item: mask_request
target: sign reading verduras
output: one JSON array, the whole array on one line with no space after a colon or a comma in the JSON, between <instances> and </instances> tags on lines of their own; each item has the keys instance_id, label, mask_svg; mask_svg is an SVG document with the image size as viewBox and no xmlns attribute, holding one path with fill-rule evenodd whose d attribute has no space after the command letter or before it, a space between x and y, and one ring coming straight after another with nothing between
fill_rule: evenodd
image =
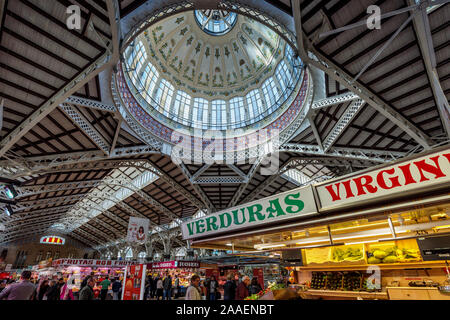
<instances>
[{"instance_id":1,"label":"sign reading verduras","mask_svg":"<svg viewBox=\"0 0 450 320\"><path fill-rule=\"evenodd\" d=\"M130 242L134 242L143 243L147 240L147 236L149 227L149 219L133 217L130 217L129 222L127 237L127 241Z\"/></svg>"},{"instance_id":2,"label":"sign reading verduras","mask_svg":"<svg viewBox=\"0 0 450 320\"><path fill-rule=\"evenodd\" d=\"M91 267L111 267L122 268L128 266L138 264L134 261L128 261L108 260L86 259L60 259L53 261L53 267L60 266L68 266Z\"/></svg>"},{"instance_id":3,"label":"sign reading verduras","mask_svg":"<svg viewBox=\"0 0 450 320\"><path fill-rule=\"evenodd\" d=\"M397 195L419 190L422 192L435 187L446 185L450 184L450 149L445 150L402 162L376 170L353 176L348 178L321 184L316 186L317 193L319 197L321 210L349 207L359 202L367 203L374 200L379 200Z\"/></svg>"},{"instance_id":4,"label":"sign reading verduras","mask_svg":"<svg viewBox=\"0 0 450 320\"><path fill-rule=\"evenodd\" d=\"M183 239L191 239L214 234L227 232L254 227L263 224L269 224L284 221L302 216L308 216L317 214L317 209L313 194L312 187L307 187L299 188L242 205L222 211L184 223L181 228L182 228Z\"/></svg>"}]
</instances>

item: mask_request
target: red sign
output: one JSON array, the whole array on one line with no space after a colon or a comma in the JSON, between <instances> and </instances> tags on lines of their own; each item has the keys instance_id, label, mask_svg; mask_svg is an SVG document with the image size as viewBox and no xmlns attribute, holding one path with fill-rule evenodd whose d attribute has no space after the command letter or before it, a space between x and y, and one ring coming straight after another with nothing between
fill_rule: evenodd
<instances>
[{"instance_id":1,"label":"red sign","mask_svg":"<svg viewBox=\"0 0 450 320\"><path fill-rule=\"evenodd\" d=\"M253 276L257 278L258 280L258 282L263 290L264 290L264 273L262 268L254 268L253 271Z\"/></svg>"},{"instance_id":2,"label":"red sign","mask_svg":"<svg viewBox=\"0 0 450 320\"><path fill-rule=\"evenodd\" d=\"M149 269L174 269L179 268L184 269L199 268L201 264L197 261L167 261L165 262L160 262L152 263L147 265Z\"/></svg>"},{"instance_id":3,"label":"red sign","mask_svg":"<svg viewBox=\"0 0 450 320\"><path fill-rule=\"evenodd\" d=\"M84 259L58 259L53 262L53 266L69 266L92 267L101 267L120 268L124 268L124 267L137 264L138 263L134 261L110 260Z\"/></svg>"},{"instance_id":4,"label":"red sign","mask_svg":"<svg viewBox=\"0 0 450 320\"><path fill-rule=\"evenodd\" d=\"M368 201L379 200L386 198L391 198L397 194L403 194L406 192L422 192L425 190L447 185L450 181L450 150L444 150L414 159L401 162L397 164L370 171L363 174L356 174L350 177L327 183L319 184L316 188L319 197L322 210L329 209L347 207L359 202L367 203Z\"/></svg>"},{"instance_id":5,"label":"red sign","mask_svg":"<svg viewBox=\"0 0 450 320\"><path fill-rule=\"evenodd\" d=\"M143 300L145 284L146 269L146 265L141 264L139 265L128 266L126 269L123 285L122 300Z\"/></svg>"}]
</instances>

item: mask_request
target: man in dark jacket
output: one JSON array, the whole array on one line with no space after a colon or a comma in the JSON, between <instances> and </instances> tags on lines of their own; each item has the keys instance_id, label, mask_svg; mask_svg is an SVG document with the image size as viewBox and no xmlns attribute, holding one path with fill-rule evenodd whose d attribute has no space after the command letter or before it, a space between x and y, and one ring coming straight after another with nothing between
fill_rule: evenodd
<instances>
[{"instance_id":1,"label":"man in dark jacket","mask_svg":"<svg viewBox=\"0 0 450 320\"><path fill-rule=\"evenodd\" d=\"M150 298L153 299L155 297L156 293L156 277L150 276L149 281Z\"/></svg>"},{"instance_id":2,"label":"man in dark jacket","mask_svg":"<svg viewBox=\"0 0 450 320\"><path fill-rule=\"evenodd\" d=\"M84 288L84 286L86 286L90 278L93 278L95 273L93 272L91 272L91 274L85 277L80 286L80 290Z\"/></svg>"},{"instance_id":3,"label":"man in dark jacket","mask_svg":"<svg viewBox=\"0 0 450 320\"><path fill-rule=\"evenodd\" d=\"M87 285L81 290L79 296L79 300L94 300L95 297L93 289L95 283L93 278L89 278L88 282L87 280Z\"/></svg>"},{"instance_id":4,"label":"man in dark jacket","mask_svg":"<svg viewBox=\"0 0 450 320\"><path fill-rule=\"evenodd\" d=\"M244 276L238 286L236 292L236 300L243 300L247 297L249 296L249 291L248 287L250 283L250 279L248 276Z\"/></svg>"},{"instance_id":5,"label":"man in dark jacket","mask_svg":"<svg viewBox=\"0 0 450 320\"><path fill-rule=\"evenodd\" d=\"M163 289L164 287L163 296L163 300L171 300L172 279L169 273L168 272L166 275L166 277L163 281Z\"/></svg>"},{"instance_id":6,"label":"man in dark jacket","mask_svg":"<svg viewBox=\"0 0 450 320\"><path fill-rule=\"evenodd\" d=\"M112 285L113 296L113 300L120 300L120 294L119 296L120 290L122 286L121 282L116 278Z\"/></svg>"},{"instance_id":7,"label":"man in dark jacket","mask_svg":"<svg viewBox=\"0 0 450 320\"><path fill-rule=\"evenodd\" d=\"M237 287L232 275L233 274L229 274L227 277L227 281L224 285L224 300L235 300L236 289Z\"/></svg>"},{"instance_id":8,"label":"man in dark jacket","mask_svg":"<svg viewBox=\"0 0 450 320\"><path fill-rule=\"evenodd\" d=\"M58 282L54 280L52 280L50 286L47 290L45 294L47 296L47 300L54 301L59 300L60 298L60 294Z\"/></svg>"}]
</instances>

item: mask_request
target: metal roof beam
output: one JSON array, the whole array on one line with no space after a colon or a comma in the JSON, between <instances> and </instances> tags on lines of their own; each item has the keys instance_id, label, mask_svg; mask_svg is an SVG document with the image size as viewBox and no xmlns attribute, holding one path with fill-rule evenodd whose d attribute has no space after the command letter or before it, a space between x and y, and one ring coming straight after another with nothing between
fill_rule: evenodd
<instances>
[{"instance_id":1,"label":"metal roof beam","mask_svg":"<svg viewBox=\"0 0 450 320\"><path fill-rule=\"evenodd\" d=\"M348 92L343 94L334 96L327 98L314 101L311 108L314 110L328 107L334 105L339 104L357 99L359 99L359 96L352 92Z\"/></svg>"},{"instance_id":2,"label":"metal roof beam","mask_svg":"<svg viewBox=\"0 0 450 320\"><path fill-rule=\"evenodd\" d=\"M7 151L38 123L42 120L70 96L81 88L86 83L107 67L109 66L109 55L105 52L98 57L98 58L55 94L11 132L0 142L0 157L4 156Z\"/></svg>"},{"instance_id":3,"label":"metal roof beam","mask_svg":"<svg viewBox=\"0 0 450 320\"><path fill-rule=\"evenodd\" d=\"M412 123L398 112L390 105L358 81L354 81L353 77L317 50L304 35L301 19L300 5L299 0L293 1L293 10L297 36L297 46L300 48L307 48L315 56L310 58L310 55L302 50L298 51L301 59L306 63L315 67L327 73L329 77L343 85L366 102L372 107L384 116L403 130L426 149L430 149L433 142L431 139Z\"/></svg>"},{"instance_id":4,"label":"metal roof beam","mask_svg":"<svg viewBox=\"0 0 450 320\"><path fill-rule=\"evenodd\" d=\"M326 153L334 143L338 140L342 133L343 133L350 123L361 109L364 103L361 99L357 99L352 101L325 139L323 143L323 149Z\"/></svg>"},{"instance_id":5,"label":"metal roof beam","mask_svg":"<svg viewBox=\"0 0 450 320\"><path fill-rule=\"evenodd\" d=\"M84 98L79 97L75 96L72 96L66 99L67 104L68 103L77 105L83 107L90 108L98 110L103 111L114 113L117 111L115 106L103 103L102 102Z\"/></svg>"},{"instance_id":6,"label":"metal roof beam","mask_svg":"<svg viewBox=\"0 0 450 320\"><path fill-rule=\"evenodd\" d=\"M296 153L327 156L331 157L344 158L359 160L368 160L381 163L386 163L398 159L407 155L406 153L399 152L395 152L379 150L374 150L351 148L331 147L326 153L320 150L319 146L302 144L288 143L280 146L280 151L291 152Z\"/></svg>"},{"instance_id":7,"label":"metal roof beam","mask_svg":"<svg viewBox=\"0 0 450 320\"><path fill-rule=\"evenodd\" d=\"M110 145L90 122L73 106L66 103L63 103L60 107L73 122L105 153L105 155L109 155L110 151Z\"/></svg>"},{"instance_id":8,"label":"metal roof beam","mask_svg":"<svg viewBox=\"0 0 450 320\"><path fill-rule=\"evenodd\" d=\"M433 93L440 115L443 125L444 131L449 139L450 137L450 108L449 103L441 85L436 67L436 59L433 41L430 28L429 19L427 12L427 5L421 5L419 14L415 15L413 21L414 29L416 33L424 63ZM408 4L414 4L415 0L408 0ZM428 4L434 5L434 1ZM448 0L444 2L450 2L450 0Z\"/></svg>"}]
</instances>

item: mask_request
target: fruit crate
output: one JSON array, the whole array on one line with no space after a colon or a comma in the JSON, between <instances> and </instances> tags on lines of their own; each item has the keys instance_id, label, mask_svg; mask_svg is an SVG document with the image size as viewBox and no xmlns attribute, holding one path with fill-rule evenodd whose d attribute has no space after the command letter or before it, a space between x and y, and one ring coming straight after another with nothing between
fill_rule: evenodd
<instances>
[{"instance_id":1,"label":"fruit crate","mask_svg":"<svg viewBox=\"0 0 450 320\"><path fill-rule=\"evenodd\" d=\"M414 239L413 241L407 240L398 240L384 243L371 244L367 244L366 252L368 264L375 264L398 263L418 262L422 260L418 246Z\"/></svg>"},{"instance_id":2,"label":"fruit crate","mask_svg":"<svg viewBox=\"0 0 450 320\"><path fill-rule=\"evenodd\" d=\"M354 271L356 272L344 272L342 282L342 290L347 291L363 291L363 275L359 272Z\"/></svg>"},{"instance_id":3,"label":"fruit crate","mask_svg":"<svg viewBox=\"0 0 450 320\"><path fill-rule=\"evenodd\" d=\"M335 246L330 248L328 260L329 260L329 265L356 265L365 264L365 256L366 256L364 244L359 244L355 245L347 245Z\"/></svg>"},{"instance_id":4,"label":"fruit crate","mask_svg":"<svg viewBox=\"0 0 450 320\"><path fill-rule=\"evenodd\" d=\"M343 288L343 273L341 272L328 272L327 275L327 280L325 286L326 290L342 290Z\"/></svg>"}]
</instances>

